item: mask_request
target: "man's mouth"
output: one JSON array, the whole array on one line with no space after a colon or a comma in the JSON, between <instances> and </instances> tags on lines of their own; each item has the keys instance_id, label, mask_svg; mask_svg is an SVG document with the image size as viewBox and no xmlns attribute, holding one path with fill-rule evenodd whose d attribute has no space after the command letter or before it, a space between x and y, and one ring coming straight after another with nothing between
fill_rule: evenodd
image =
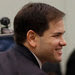
<instances>
[{"instance_id":1,"label":"man's mouth","mask_svg":"<svg viewBox=\"0 0 75 75\"><path fill-rule=\"evenodd\" d=\"M62 55L62 48L56 48L58 49L54 49L56 50L58 54Z\"/></svg>"},{"instance_id":2,"label":"man's mouth","mask_svg":"<svg viewBox=\"0 0 75 75\"><path fill-rule=\"evenodd\" d=\"M62 48L56 48L58 49L54 49L57 50L62 50Z\"/></svg>"}]
</instances>

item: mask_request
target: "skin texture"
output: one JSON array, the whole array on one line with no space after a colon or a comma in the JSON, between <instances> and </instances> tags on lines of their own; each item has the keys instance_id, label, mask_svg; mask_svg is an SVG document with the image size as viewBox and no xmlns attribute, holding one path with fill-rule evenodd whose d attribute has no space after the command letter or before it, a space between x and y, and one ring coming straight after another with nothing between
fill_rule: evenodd
<instances>
[{"instance_id":1,"label":"skin texture","mask_svg":"<svg viewBox=\"0 0 75 75\"><path fill-rule=\"evenodd\" d=\"M58 21L55 20L49 23L49 29L44 32L43 36L40 36L33 31L34 30L29 30L27 34L27 39L25 43L23 44L26 46L39 58L42 63L49 62L60 62L62 59L61 55L62 57L62 50L63 46L66 46L66 43L63 37L63 35L65 31L64 26L63 19L61 19Z\"/></svg>"}]
</instances>

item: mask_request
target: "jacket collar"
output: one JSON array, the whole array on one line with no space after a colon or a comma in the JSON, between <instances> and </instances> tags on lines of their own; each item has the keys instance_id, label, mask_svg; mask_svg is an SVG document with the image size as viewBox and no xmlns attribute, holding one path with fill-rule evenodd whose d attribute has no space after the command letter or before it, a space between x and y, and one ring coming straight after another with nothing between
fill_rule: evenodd
<instances>
[{"instance_id":1,"label":"jacket collar","mask_svg":"<svg viewBox=\"0 0 75 75\"><path fill-rule=\"evenodd\" d=\"M16 50L22 54L23 55L34 63L39 67L40 67L35 57L32 53L33 52L29 52L31 51L26 47L23 45L19 44L15 44L15 46Z\"/></svg>"}]
</instances>

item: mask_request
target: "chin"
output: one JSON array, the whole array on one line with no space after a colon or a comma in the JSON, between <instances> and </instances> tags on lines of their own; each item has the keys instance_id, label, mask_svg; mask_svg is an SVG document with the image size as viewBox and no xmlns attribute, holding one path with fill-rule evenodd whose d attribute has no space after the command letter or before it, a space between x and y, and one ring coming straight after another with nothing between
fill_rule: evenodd
<instances>
[{"instance_id":1,"label":"chin","mask_svg":"<svg viewBox=\"0 0 75 75\"><path fill-rule=\"evenodd\" d=\"M62 61L62 57L61 56L56 59L57 62L61 62Z\"/></svg>"},{"instance_id":2,"label":"chin","mask_svg":"<svg viewBox=\"0 0 75 75\"><path fill-rule=\"evenodd\" d=\"M53 60L49 62L53 63L58 63L62 61L60 60Z\"/></svg>"},{"instance_id":3,"label":"chin","mask_svg":"<svg viewBox=\"0 0 75 75\"><path fill-rule=\"evenodd\" d=\"M56 59L55 62L58 62L56 63L63 61L60 59Z\"/></svg>"},{"instance_id":4,"label":"chin","mask_svg":"<svg viewBox=\"0 0 75 75\"><path fill-rule=\"evenodd\" d=\"M59 59L58 58L57 62L61 62L63 60Z\"/></svg>"},{"instance_id":5,"label":"chin","mask_svg":"<svg viewBox=\"0 0 75 75\"><path fill-rule=\"evenodd\" d=\"M61 60L58 60L58 62L61 62Z\"/></svg>"}]
</instances>

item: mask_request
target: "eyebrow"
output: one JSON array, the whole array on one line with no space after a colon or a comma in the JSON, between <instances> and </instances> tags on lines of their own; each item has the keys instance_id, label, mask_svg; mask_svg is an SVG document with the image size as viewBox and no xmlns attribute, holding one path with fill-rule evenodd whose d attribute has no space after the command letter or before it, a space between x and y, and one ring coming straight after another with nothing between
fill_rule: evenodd
<instances>
[{"instance_id":1,"label":"eyebrow","mask_svg":"<svg viewBox=\"0 0 75 75\"><path fill-rule=\"evenodd\" d=\"M66 32L66 31L62 32L56 32L52 34L60 34L58 35L63 34Z\"/></svg>"}]
</instances>

